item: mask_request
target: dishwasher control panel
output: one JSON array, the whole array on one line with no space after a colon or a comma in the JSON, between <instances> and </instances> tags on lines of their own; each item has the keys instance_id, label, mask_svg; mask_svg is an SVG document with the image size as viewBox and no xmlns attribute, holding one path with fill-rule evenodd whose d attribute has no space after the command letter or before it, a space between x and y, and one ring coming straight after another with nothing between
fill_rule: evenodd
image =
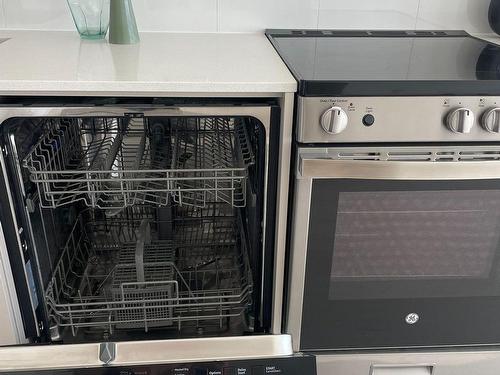
<instances>
[{"instance_id":1,"label":"dishwasher control panel","mask_svg":"<svg viewBox=\"0 0 500 375\"><path fill-rule=\"evenodd\" d=\"M208 362L161 364L138 365L122 366L112 366L97 368L74 369L56 370L56 369L40 371L41 370L15 373L19 375L119 375L316 375L316 361L314 356L308 355L295 355L290 357L276 358L235 360Z\"/></svg>"}]
</instances>

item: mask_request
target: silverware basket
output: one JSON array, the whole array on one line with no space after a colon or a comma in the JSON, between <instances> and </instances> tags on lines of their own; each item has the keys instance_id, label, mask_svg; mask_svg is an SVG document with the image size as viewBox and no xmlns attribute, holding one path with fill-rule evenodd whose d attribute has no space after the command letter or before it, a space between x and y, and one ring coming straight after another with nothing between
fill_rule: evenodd
<instances>
[{"instance_id":1,"label":"silverware basket","mask_svg":"<svg viewBox=\"0 0 500 375\"><path fill-rule=\"evenodd\" d=\"M75 223L53 272L45 294L51 321L61 329L69 328L74 336L80 328L99 328L112 333L115 329L140 328L147 332L150 328L171 326L180 329L188 322L197 324L208 321L217 321L222 328L224 319L239 316L244 313L251 303L252 280L245 242L238 217L227 204L212 204L203 209L185 206L175 207L175 218L170 223L172 231L171 239L161 239L157 229L165 225L154 221L156 208L138 206L125 209L110 220L105 215L106 211L96 212L92 210L85 211Z\"/></svg>"},{"instance_id":2,"label":"silverware basket","mask_svg":"<svg viewBox=\"0 0 500 375\"><path fill-rule=\"evenodd\" d=\"M166 206L173 200L179 204L203 207L212 202L224 202L236 207L246 206L248 166L255 162L246 131L241 121L232 118L82 118L48 119L44 121L45 133L23 160L22 165L29 171L31 181L36 184L42 208L55 208L72 204L79 201L92 208L115 209L141 204L150 204L158 206Z\"/></svg>"}]
</instances>

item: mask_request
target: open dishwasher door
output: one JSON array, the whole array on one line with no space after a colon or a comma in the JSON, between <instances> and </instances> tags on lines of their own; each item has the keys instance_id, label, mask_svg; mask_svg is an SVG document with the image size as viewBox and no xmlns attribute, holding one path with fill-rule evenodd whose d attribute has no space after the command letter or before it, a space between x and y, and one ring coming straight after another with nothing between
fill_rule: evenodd
<instances>
[{"instance_id":1,"label":"open dishwasher door","mask_svg":"<svg viewBox=\"0 0 500 375\"><path fill-rule=\"evenodd\" d=\"M131 354L124 360L123 353L136 353L134 363L189 362L213 359L275 357L292 354L290 338L272 330L273 308L281 305L282 282L273 280L283 254L274 252L279 156L280 112L277 104L259 100L248 103L243 100L237 103L190 105L131 105L44 107L27 106L0 110L2 151L1 158L0 216L12 278L15 287L21 325L19 345L27 341L31 345L1 348L1 365L30 363L29 357L56 363L59 357L72 368L127 364ZM177 355L175 348L183 348L183 357Z\"/></svg>"},{"instance_id":2,"label":"open dishwasher door","mask_svg":"<svg viewBox=\"0 0 500 375\"><path fill-rule=\"evenodd\" d=\"M33 374L137 374L222 375L264 375L268 374L315 375L316 365L314 357L309 355L292 355L290 336L284 335L265 335L258 337L211 338L112 343L65 345L49 345L29 347L9 347L0 348L0 373Z\"/></svg>"}]
</instances>

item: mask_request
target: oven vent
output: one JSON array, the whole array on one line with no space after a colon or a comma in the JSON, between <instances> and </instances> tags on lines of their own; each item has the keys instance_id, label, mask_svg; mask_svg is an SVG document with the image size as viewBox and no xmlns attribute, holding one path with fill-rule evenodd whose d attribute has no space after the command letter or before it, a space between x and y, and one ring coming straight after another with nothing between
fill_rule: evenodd
<instances>
[{"instance_id":1,"label":"oven vent","mask_svg":"<svg viewBox=\"0 0 500 375\"><path fill-rule=\"evenodd\" d=\"M381 160L381 153L379 152L340 152L339 151L337 159L336 157L335 159L358 160Z\"/></svg>"},{"instance_id":2,"label":"oven vent","mask_svg":"<svg viewBox=\"0 0 500 375\"><path fill-rule=\"evenodd\" d=\"M376 150L372 149L362 150L344 150L329 154L333 159L350 160L379 161L411 161L446 162L489 161L500 161L500 147L498 148L487 148L453 149L449 148L432 150L417 148L380 149Z\"/></svg>"},{"instance_id":3,"label":"oven vent","mask_svg":"<svg viewBox=\"0 0 500 375\"><path fill-rule=\"evenodd\" d=\"M459 160L462 161L466 161L468 160L479 161L500 160L500 150L497 150L493 151L466 151L460 152Z\"/></svg>"},{"instance_id":4,"label":"oven vent","mask_svg":"<svg viewBox=\"0 0 500 375\"><path fill-rule=\"evenodd\" d=\"M394 161L433 161L433 153L426 151L368 151L364 152L338 152L338 159L349 160L353 160Z\"/></svg>"}]
</instances>

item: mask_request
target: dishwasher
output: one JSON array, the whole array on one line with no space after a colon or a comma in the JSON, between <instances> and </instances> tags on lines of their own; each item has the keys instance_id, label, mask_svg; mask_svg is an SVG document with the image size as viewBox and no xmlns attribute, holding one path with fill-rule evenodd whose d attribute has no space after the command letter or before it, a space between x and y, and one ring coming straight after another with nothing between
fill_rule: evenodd
<instances>
[{"instance_id":1,"label":"dishwasher","mask_svg":"<svg viewBox=\"0 0 500 375\"><path fill-rule=\"evenodd\" d=\"M109 366L121 374L125 365L134 373L165 373L165 367L179 375L201 375L210 370L216 375L224 368L235 368L238 375L261 371L265 374L286 372L291 374L314 366L314 360L306 356L292 356L290 337L273 330L273 307L282 284L274 282L275 255L274 250L279 142L280 112L278 103L258 99L230 101L224 100L132 100L108 98L60 105L32 102L0 108L2 149L1 221L6 245L3 257L8 258L22 322L25 344L0 348L0 371L49 371L74 369L78 374L86 368L94 374ZM237 365L208 365L207 360L238 359ZM252 358L253 362L241 362L241 358Z\"/></svg>"}]
</instances>

